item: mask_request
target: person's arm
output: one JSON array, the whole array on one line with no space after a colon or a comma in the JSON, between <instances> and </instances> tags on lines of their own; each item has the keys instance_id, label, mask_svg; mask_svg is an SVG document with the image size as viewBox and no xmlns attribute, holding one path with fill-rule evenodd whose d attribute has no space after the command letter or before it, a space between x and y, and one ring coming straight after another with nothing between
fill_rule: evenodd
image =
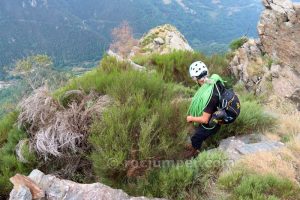
<instances>
[{"instance_id":1,"label":"person's arm","mask_svg":"<svg viewBox=\"0 0 300 200\"><path fill-rule=\"evenodd\" d=\"M203 112L202 116L199 117L187 116L187 122L194 122L204 124L208 124L209 120L211 116L211 114L209 113Z\"/></svg>"}]
</instances>

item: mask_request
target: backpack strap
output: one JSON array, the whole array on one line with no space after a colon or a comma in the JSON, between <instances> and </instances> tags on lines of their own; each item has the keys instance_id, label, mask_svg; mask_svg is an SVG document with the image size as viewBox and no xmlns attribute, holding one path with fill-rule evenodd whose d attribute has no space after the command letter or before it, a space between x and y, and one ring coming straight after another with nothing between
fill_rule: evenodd
<instances>
[{"instance_id":1,"label":"backpack strap","mask_svg":"<svg viewBox=\"0 0 300 200\"><path fill-rule=\"evenodd\" d=\"M221 96L221 94L217 84L217 81L215 84L218 94L219 98L219 105L221 105L220 109L222 109L226 107L227 107L228 103L228 101L224 99L222 101Z\"/></svg>"}]
</instances>

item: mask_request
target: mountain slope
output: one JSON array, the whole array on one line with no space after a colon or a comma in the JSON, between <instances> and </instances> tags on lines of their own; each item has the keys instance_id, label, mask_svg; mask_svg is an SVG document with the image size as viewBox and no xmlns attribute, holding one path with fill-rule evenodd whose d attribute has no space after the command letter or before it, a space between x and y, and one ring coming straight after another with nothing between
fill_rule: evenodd
<instances>
[{"instance_id":1,"label":"mountain slope","mask_svg":"<svg viewBox=\"0 0 300 200\"><path fill-rule=\"evenodd\" d=\"M10 64L15 60L32 54L45 53L54 58L57 66L76 65L86 61L98 61L110 42L110 35L111 29L119 25L121 21L126 20L131 24L137 37L141 37L146 31L155 26L162 24L169 23L175 25L186 37L191 44L193 48L209 53L224 51L231 40L245 34L252 36L256 36L256 24L260 12L262 8L260 0L252 0L246 2L241 0L230 0L226 1L214 0L205 0L201 1L193 0L155 0L151 1L133 0L84 0L86 1L76 0L72 1L66 0L25 0L21 1L17 0L2 0L0 3L0 23L1 27L0 36L0 69L4 65Z\"/></svg>"}]
</instances>

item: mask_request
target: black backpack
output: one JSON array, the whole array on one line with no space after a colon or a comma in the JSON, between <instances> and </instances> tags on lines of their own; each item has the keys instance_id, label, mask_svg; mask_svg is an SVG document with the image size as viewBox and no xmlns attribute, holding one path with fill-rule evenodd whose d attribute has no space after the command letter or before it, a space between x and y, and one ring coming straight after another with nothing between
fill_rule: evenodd
<instances>
[{"instance_id":1,"label":"black backpack","mask_svg":"<svg viewBox=\"0 0 300 200\"><path fill-rule=\"evenodd\" d=\"M218 90L219 100L219 104L218 111L214 112L212 116L210 121L210 125L212 123L225 124L229 124L235 121L239 115L240 113L240 102L238 97L234 92L232 89L226 89L225 87L221 94L220 91L216 83L217 92Z\"/></svg>"}]
</instances>

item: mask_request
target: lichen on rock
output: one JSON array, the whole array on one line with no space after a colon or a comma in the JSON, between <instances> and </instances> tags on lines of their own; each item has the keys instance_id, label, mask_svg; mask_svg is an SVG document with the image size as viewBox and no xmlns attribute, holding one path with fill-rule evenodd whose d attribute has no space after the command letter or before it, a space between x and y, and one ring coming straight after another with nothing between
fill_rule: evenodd
<instances>
[{"instance_id":1,"label":"lichen on rock","mask_svg":"<svg viewBox=\"0 0 300 200\"><path fill-rule=\"evenodd\" d=\"M141 38L139 44L140 44L141 52L145 54L150 53L156 53L163 54L170 53L174 50L182 50L193 51L193 50L186 39L185 38L177 29L177 28L169 24L165 24L154 28L152 29Z\"/></svg>"}]
</instances>

